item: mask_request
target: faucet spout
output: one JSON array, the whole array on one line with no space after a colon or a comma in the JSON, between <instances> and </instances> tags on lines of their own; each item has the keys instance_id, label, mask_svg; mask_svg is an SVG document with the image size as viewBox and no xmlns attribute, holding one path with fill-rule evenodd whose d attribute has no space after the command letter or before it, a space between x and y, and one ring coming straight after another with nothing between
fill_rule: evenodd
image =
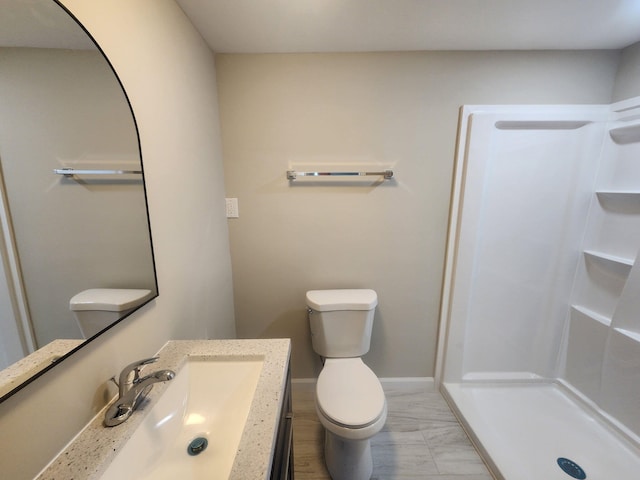
<instances>
[{"instance_id":1,"label":"faucet spout","mask_svg":"<svg viewBox=\"0 0 640 480\"><path fill-rule=\"evenodd\" d=\"M170 381L175 377L175 373L170 370L161 370L139 379L127 393L123 398L123 402L127 403L131 400L134 410L150 390L154 383Z\"/></svg>"},{"instance_id":2,"label":"faucet spout","mask_svg":"<svg viewBox=\"0 0 640 480\"><path fill-rule=\"evenodd\" d=\"M157 361L159 357L154 357L132 363L124 368L120 374L119 379L119 398L110 406L105 415L105 425L109 427L119 425L128 419L144 399L155 383L170 381L175 377L175 373L170 370L160 370L140 378L140 371L143 366ZM134 377L130 385L127 382L132 372Z\"/></svg>"},{"instance_id":3,"label":"faucet spout","mask_svg":"<svg viewBox=\"0 0 640 480\"><path fill-rule=\"evenodd\" d=\"M175 373L171 370L160 370L144 378L147 379L155 379L156 381L163 382L171 380L175 377Z\"/></svg>"}]
</instances>

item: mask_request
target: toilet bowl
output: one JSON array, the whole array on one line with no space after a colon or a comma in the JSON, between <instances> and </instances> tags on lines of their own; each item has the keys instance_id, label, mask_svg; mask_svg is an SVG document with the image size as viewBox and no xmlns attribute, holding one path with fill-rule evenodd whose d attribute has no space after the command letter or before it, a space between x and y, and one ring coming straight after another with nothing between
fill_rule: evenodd
<instances>
[{"instance_id":1,"label":"toilet bowl","mask_svg":"<svg viewBox=\"0 0 640 480\"><path fill-rule=\"evenodd\" d=\"M316 411L319 419L325 430L325 462L333 480L367 480L371 477L373 465L369 440L381 430L385 424L387 413L386 401L381 384L373 372L360 358L326 359L324 367L319 376L316 388Z\"/></svg>"},{"instance_id":2,"label":"toilet bowl","mask_svg":"<svg viewBox=\"0 0 640 480\"><path fill-rule=\"evenodd\" d=\"M323 368L317 379L315 401L317 415L325 430L325 464L333 480L370 480L373 468L370 439L382 429L386 421L387 407L384 392L376 374L359 358L369 350L374 311L377 304L377 294L372 290L317 290L306 293L313 348L323 359Z\"/></svg>"},{"instance_id":3,"label":"toilet bowl","mask_svg":"<svg viewBox=\"0 0 640 480\"><path fill-rule=\"evenodd\" d=\"M147 301L153 296L152 291L147 289L128 289L96 288L82 291L71 298L69 305L75 316L83 338L88 339L103 330Z\"/></svg>"}]
</instances>

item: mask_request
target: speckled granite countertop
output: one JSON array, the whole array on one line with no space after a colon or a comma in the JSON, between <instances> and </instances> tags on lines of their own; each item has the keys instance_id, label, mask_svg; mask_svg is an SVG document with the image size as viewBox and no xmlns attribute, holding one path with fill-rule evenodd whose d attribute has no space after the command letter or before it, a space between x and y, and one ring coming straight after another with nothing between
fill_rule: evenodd
<instances>
[{"instance_id":1,"label":"speckled granite countertop","mask_svg":"<svg viewBox=\"0 0 640 480\"><path fill-rule=\"evenodd\" d=\"M0 371L0 398L8 393L26 380L47 367L56 360L69 352L85 341L81 339L61 339L55 340L29 355L6 368Z\"/></svg>"},{"instance_id":2,"label":"speckled granite countertop","mask_svg":"<svg viewBox=\"0 0 640 480\"><path fill-rule=\"evenodd\" d=\"M216 340L170 341L156 354L161 358L150 368L154 370L171 369L178 373L189 357L217 356L222 357L263 356L264 363L229 479L234 480L264 480L269 478L281 404L287 377L287 371L290 352L290 339L266 339L262 340ZM46 469L37 476L35 480L57 480L61 479L88 480L98 479L167 387L168 383L159 383L151 390L146 407L136 411L131 418L120 426L109 428L103 426L105 407L65 449L58 455Z\"/></svg>"}]
</instances>

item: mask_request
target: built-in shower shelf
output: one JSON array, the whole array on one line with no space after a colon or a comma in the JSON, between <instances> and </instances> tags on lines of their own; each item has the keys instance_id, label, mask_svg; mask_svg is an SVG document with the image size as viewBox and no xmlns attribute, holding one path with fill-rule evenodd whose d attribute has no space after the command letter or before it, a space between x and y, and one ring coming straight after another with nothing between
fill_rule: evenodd
<instances>
[{"instance_id":1,"label":"built-in shower shelf","mask_svg":"<svg viewBox=\"0 0 640 480\"><path fill-rule=\"evenodd\" d=\"M611 326L611 318L601 314L581 305L572 305L571 308L575 311L581 314L606 326Z\"/></svg>"},{"instance_id":2,"label":"built-in shower shelf","mask_svg":"<svg viewBox=\"0 0 640 480\"><path fill-rule=\"evenodd\" d=\"M607 268L614 269L620 273L625 275L629 273L630 268L634 263L633 259L611 255L606 253L590 250L585 250L584 255L588 258L597 262Z\"/></svg>"},{"instance_id":3,"label":"built-in shower shelf","mask_svg":"<svg viewBox=\"0 0 640 480\"><path fill-rule=\"evenodd\" d=\"M633 123L612 128L609 132L611 137L613 141L619 144L626 144L631 143L640 142L640 121L634 119Z\"/></svg>"},{"instance_id":4,"label":"built-in shower shelf","mask_svg":"<svg viewBox=\"0 0 640 480\"><path fill-rule=\"evenodd\" d=\"M599 198L608 199L610 198L615 199L627 199L627 200L640 202L640 191L638 190L612 191L614 190L602 190L596 192Z\"/></svg>"},{"instance_id":5,"label":"built-in shower shelf","mask_svg":"<svg viewBox=\"0 0 640 480\"><path fill-rule=\"evenodd\" d=\"M630 190L621 190L617 191L611 190L601 190L596 192L599 201L603 208L609 211L627 214L640 214L640 191Z\"/></svg>"},{"instance_id":6,"label":"built-in shower shelf","mask_svg":"<svg viewBox=\"0 0 640 480\"><path fill-rule=\"evenodd\" d=\"M615 331L628 337L640 343L640 333L621 328L614 328Z\"/></svg>"}]
</instances>

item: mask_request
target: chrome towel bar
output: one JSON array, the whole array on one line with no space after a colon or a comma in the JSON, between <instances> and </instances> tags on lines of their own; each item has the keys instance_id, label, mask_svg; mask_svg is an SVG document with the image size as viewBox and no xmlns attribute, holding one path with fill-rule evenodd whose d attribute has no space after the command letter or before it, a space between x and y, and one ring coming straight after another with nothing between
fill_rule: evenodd
<instances>
[{"instance_id":1,"label":"chrome towel bar","mask_svg":"<svg viewBox=\"0 0 640 480\"><path fill-rule=\"evenodd\" d=\"M393 176L393 170L388 170L373 172L299 172L290 170L286 172L288 180L296 180L297 177L307 176L311 176L315 177L320 176L383 176L385 180L391 179Z\"/></svg>"},{"instance_id":2,"label":"chrome towel bar","mask_svg":"<svg viewBox=\"0 0 640 480\"><path fill-rule=\"evenodd\" d=\"M54 169L53 171L55 174L68 176L79 175L119 175L138 174L142 174L142 170L106 170L84 169L63 168L61 169Z\"/></svg>"}]
</instances>

